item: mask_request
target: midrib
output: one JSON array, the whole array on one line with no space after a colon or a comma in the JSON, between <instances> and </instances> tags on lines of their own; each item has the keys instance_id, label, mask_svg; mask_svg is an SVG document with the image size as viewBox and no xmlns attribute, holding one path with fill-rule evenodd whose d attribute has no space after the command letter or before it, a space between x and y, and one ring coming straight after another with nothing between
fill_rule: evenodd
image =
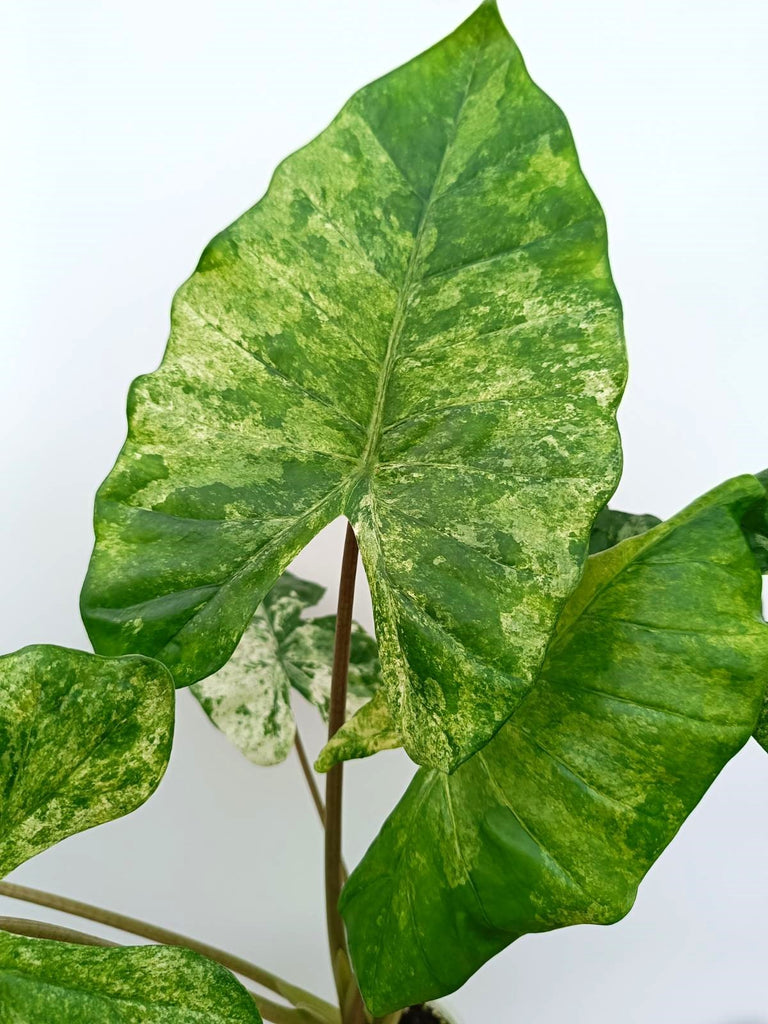
<instances>
[{"instance_id":1,"label":"midrib","mask_svg":"<svg viewBox=\"0 0 768 1024\"><path fill-rule=\"evenodd\" d=\"M429 195L426 197L402 285L399 291L391 328L368 428L368 439L360 461L359 479L372 474L377 455L383 428L383 417L387 394L409 306L419 280L415 275L419 261L430 208L439 190L446 162L456 138L460 121L470 93L480 53L480 43L473 62L464 93L455 115L452 130L447 140Z\"/></svg>"}]
</instances>

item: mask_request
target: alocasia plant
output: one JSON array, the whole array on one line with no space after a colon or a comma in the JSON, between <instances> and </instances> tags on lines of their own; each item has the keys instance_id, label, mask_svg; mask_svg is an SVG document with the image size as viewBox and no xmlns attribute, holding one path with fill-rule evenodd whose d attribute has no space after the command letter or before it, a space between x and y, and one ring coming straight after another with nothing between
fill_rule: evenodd
<instances>
[{"instance_id":1,"label":"alocasia plant","mask_svg":"<svg viewBox=\"0 0 768 1024\"><path fill-rule=\"evenodd\" d=\"M449 993L517 937L580 922L611 923L629 911L642 878L725 764L753 734L768 747L768 637L760 606L761 572L768 568L766 475L729 480L668 521L607 508L622 466L615 416L626 373L620 304L610 275L603 214L581 171L565 116L531 80L493 2L486 2L446 40L353 96L325 131L280 165L263 200L213 240L173 303L171 338L160 368L130 389L127 442L96 498L96 544L82 595L82 611L96 654L34 646L0 659L0 864L4 873L67 836L133 810L155 790L170 755L175 687L189 687L211 720L256 765L281 762L295 744L325 830L326 910L337 1007L231 954L140 921L5 882L0 892L132 932L156 944L112 949L106 940L18 918L0 918L0 1021L124 1024L192 1021L345 1024L407 1021L420 1003ZM422 767L349 880L341 856L342 762L398 745ZM348 519L336 616L308 617L324 589L285 572L295 555L329 522ZM330 731L315 768L327 774L325 804L294 723L293 690L317 707ZM376 640L351 621L359 549L372 592ZM272 992L250 994L228 970Z\"/></svg>"}]
</instances>

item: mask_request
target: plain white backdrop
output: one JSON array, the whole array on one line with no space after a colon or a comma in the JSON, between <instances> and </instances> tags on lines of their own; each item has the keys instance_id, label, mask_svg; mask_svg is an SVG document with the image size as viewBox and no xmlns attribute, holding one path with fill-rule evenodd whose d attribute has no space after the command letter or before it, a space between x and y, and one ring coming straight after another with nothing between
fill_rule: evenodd
<instances>
[{"instance_id":1,"label":"plain white backdrop","mask_svg":"<svg viewBox=\"0 0 768 1024\"><path fill-rule=\"evenodd\" d=\"M5 0L0 15L0 93L3 103L0 433L1 651L38 641L85 647L76 601L91 549L91 498L123 442L125 393L132 377L157 365L165 343L171 297L211 237L260 197L277 162L323 128L352 91L430 45L470 13L473 0L294 0L289 4L252 0L132 0ZM570 120L586 172L607 213L615 277L625 305L631 373L621 417L626 472L614 504L667 516L727 476L768 466L765 394L768 246L765 119L767 10L761 0L646 0L638 5L607 0L500 0L501 10L537 81L561 104ZM768 757L752 742L726 770L649 876L629 917L612 928L582 927L519 941L444 1003L465 1024L493 1021L527 1024L760 1024L768 1023ZM211 940L330 996L322 903L321 836L294 757L276 769L253 768L208 724L188 693L180 693L176 746L168 774L155 798L126 819L73 838L17 870L13 879L109 906ZM346 856L354 864L401 792L413 766L395 752L351 767L347 773ZM299 556L297 570L331 588L324 608L333 606L342 530L337 522ZM310 745L318 747L322 735L310 711L298 709ZM367 595L362 592L358 616L370 623ZM2 899L0 913L23 913L21 906Z\"/></svg>"}]
</instances>

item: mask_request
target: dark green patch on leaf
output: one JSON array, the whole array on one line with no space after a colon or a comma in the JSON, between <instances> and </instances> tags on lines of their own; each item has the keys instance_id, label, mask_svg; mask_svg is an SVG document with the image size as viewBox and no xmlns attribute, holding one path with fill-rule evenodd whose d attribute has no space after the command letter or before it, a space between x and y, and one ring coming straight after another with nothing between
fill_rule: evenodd
<instances>
[{"instance_id":1,"label":"dark green patch on leaf","mask_svg":"<svg viewBox=\"0 0 768 1024\"><path fill-rule=\"evenodd\" d=\"M648 514L633 514L606 507L597 514L590 537L589 548L589 554L595 554L607 549L626 539L643 533L662 522L658 517Z\"/></svg>"}]
</instances>

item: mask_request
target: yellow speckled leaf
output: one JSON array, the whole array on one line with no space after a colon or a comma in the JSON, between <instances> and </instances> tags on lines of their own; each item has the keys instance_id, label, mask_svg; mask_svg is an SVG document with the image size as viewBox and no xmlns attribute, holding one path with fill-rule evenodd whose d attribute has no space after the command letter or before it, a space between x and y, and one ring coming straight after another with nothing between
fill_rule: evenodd
<instances>
[{"instance_id":1,"label":"yellow speckled leaf","mask_svg":"<svg viewBox=\"0 0 768 1024\"><path fill-rule=\"evenodd\" d=\"M191 690L211 720L250 761L262 765L276 764L285 759L293 746L296 730L291 704L291 689L295 689L319 710L327 722L329 707L336 617L332 616L302 619L302 612L317 603L324 594L324 587L285 573L269 593L246 630L230 660L217 673L192 686ZM347 710L350 716L366 705L380 685L380 669L375 640L356 623L352 625Z\"/></svg>"}]
</instances>

